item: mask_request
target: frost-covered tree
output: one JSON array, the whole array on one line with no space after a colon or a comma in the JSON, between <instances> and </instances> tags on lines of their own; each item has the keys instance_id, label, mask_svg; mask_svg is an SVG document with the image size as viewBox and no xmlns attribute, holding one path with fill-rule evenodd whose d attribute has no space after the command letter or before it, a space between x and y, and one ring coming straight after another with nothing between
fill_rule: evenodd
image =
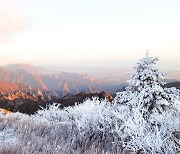
<instances>
[{"instance_id":1,"label":"frost-covered tree","mask_svg":"<svg viewBox=\"0 0 180 154\"><path fill-rule=\"evenodd\" d=\"M156 109L160 112L165 108L173 103L174 103L175 99L178 99L177 95L178 96L180 92L177 89L173 88L169 89L165 88L165 90L162 86L164 83L163 84L162 80L166 74L166 73L159 70L155 67L155 65L158 60L158 58L150 57L148 52L147 51L146 56L146 57L140 60L135 67L136 71L131 77L132 77L132 79L128 81L128 86L127 86L125 91L121 92L118 92L116 97L115 100L116 101L120 103L128 103L133 107L137 107L141 109L145 109L145 108L149 110Z\"/></svg>"},{"instance_id":2,"label":"frost-covered tree","mask_svg":"<svg viewBox=\"0 0 180 154\"><path fill-rule=\"evenodd\" d=\"M180 144L179 140L180 138L180 117L180 91L175 88L162 88L163 83L162 80L166 74L166 73L158 70L155 65L159 58L150 57L148 52L145 57L138 62L136 68L135 66L136 72L131 76L131 80L128 81L128 85L124 92L118 92L115 98L115 103L122 103L121 107L126 107L127 117L124 118L121 127L123 142L123 143L127 143L124 141L128 140L127 144L125 144L125 147L130 149L135 148L134 152L140 150L141 150L145 153L176 153L180 152L178 149Z\"/></svg>"}]
</instances>

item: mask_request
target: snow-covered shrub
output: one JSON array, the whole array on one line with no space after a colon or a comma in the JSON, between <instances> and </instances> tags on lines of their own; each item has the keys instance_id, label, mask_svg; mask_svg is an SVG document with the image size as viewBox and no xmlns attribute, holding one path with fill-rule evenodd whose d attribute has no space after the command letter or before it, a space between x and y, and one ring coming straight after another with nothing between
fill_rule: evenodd
<instances>
[{"instance_id":1,"label":"snow-covered shrub","mask_svg":"<svg viewBox=\"0 0 180 154\"><path fill-rule=\"evenodd\" d=\"M61 111L56 105L52 106L47 110L41 110L35 115L29 116L19 113L15 113L8 115L0 115L1 126L0 141L0 148L6 152L13 153L14 150L17 153L33 153L37 154L52 153L102 153L117 153L130 152L135 153L141 150L146 153L178 153L178 139L174 137L173 132L179 132L179 113L173 112L163 112L160 117L159 112L155 112L150 116L148 121L144 119L143 115L139 109L130 109L127 105L111 104L109 102L102 100L95 99L93 100L88 100L78 106L66 108Z\"/></svg>"},{"instance_id":2,"label":"snow-covered shrub","mask_svg":"<svg viewBox=\"0 0 180 154\"><path fill-rule=\"evenodd\" d=\"M4 142L9 140L5 137L10 135L13 139L10 146L17 148L14 150L19 152L18 153L59 153L101 153L106 152L110 153L114 151L116 153L122 153L122 147L116 144L120 140L121 134L117 134L116 128L122 123L123 117L120 117L119 111L119 107L115 104L111 104L105 100L100 100L96 98L92 100L87 100L82 104L72 107L67 108L60 110L57 105L50 106L48 110L40 110L36 115L28 116L23 114L17 113L6 115L0 115L1 120L2 128L2 143L0 144L0 148L11 152L8 148L9 142ZM122 114L125 110L122 108Z\"/></svg>"}]
</instances>

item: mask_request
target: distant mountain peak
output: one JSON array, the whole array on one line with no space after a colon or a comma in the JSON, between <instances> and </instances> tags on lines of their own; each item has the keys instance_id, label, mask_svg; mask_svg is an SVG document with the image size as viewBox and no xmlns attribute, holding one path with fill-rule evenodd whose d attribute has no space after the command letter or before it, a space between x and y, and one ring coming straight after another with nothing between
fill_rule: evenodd
<instances>
[{"instance_id":1,"label":"distant mountain peak","mask_svg":"<svg viewBox=\"0 0 180 154\"><path fill-rule=\"evenodd\" d=\"M49 74L53 73L52 70L49 69L41 66L37 66L29 64L25 64L26 63L22 64L13 64L5 66L4 66L7 70L17 72L27 72L31 74Z\"/></svg>"}]
</instances>

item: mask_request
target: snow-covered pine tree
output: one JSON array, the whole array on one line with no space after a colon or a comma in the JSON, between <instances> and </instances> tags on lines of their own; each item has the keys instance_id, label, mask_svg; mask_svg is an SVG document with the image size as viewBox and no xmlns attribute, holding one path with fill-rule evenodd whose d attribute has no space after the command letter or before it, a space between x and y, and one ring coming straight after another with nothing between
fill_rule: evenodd
<instances>
[{"instance_id":1,"label":"snow-covered pine tree","mask_svg":"<svg viewBox=\"0 0 180 154\"><path fill-rule=\"evenodd\" d=\"M128 81L128 85L125 90L126 91L120 92L118 92L115 98L115 102L118 102L123 104L126 103L130 105L132 107L137 107L141 110L142 109L146 109L149 111L153 109L157 109L160 113L166 107L171 105L175 100L179 98L180 91L175 88L168 89L161 86L165 83L163 83L162 80L166 74L166 73L159 70L155 67L155 65L158 60L158 58L151 57L149 56L149 52L146 52L146 57L138 61L136 68L135 66L136 71L131 77L132 79Z\"/></svg>"}]
</instances>

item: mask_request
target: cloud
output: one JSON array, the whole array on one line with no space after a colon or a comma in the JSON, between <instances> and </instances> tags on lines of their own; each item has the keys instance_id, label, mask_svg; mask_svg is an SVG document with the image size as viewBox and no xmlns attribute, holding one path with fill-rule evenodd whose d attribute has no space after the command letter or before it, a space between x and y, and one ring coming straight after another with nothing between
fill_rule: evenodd
<instances>
[{"instance_id":1,"label":"cloud","mask_svg":"<svg viewBox=\"0 0 180 154\"><path fill-rule=\"evenodd\" d=\"M20 10L13 2L13 0L0 0L0 44L5 44L9 43L13 41L13 36L16 32L20 32L26 30L28 27L28 22L26 18L25 18Z\"/></svg>"}]
</instances>

